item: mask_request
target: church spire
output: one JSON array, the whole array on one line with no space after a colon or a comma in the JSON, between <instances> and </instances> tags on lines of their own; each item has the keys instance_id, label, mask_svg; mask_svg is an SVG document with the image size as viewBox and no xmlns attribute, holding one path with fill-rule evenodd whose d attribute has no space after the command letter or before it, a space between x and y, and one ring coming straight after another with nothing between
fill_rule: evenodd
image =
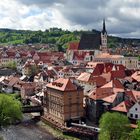
<instances>
[{"instance_id":1,"label":"church spire","mask_svg":"<svg viewBox=\"0 0 140 140\"><path fill-rule=\"evenodd\" d=\"M107 34L105 22L105 19L103 19L103 27L102 32L103 36L105 34Z\"/></svg>"},{"instance_id":2,"label":"church spire","mask_svg":"<svg viewBox=\"0 0 140 140\"><path fill-rule=\"evenodd\" d=\"M105 22L105 18L103 21L103 28L101 34L101 47L100 47L103 53L104 51L104 53L108 52L107 43L107 34Z\"/></svg>"}]
</instances>

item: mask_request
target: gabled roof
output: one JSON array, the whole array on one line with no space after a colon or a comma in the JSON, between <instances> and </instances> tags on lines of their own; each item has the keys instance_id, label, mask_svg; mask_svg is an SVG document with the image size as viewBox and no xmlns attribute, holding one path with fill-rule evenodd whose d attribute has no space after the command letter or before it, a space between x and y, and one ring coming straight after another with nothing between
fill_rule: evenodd
<instances>
[{"instance_id":1,"label":"gabled roof","mask_svg":"<svg viewBox=\"0 0 140 140\"><path fill-rule=\"evenodd\" d=\"M90 78L91 74L91 73L84 72L82 73L81 74L77 79L77 80L85 82L88 82Z\"/></svg>"},{"instance_id":2,"label":"gabled roof","mask_svg":"<svg viewBox=\"0 0 140 140\"><path fill-rule=\"evenodd\" d=\"M111 95L102 99L104 101L109 103L113 103L117 95L117 93L112 95Z\"/></svg>"},{"instance_id":3,"label":"gabled roof","mask_svg":"<svg viewBox=\"0 0 140 140\"><path fill-rule=\"evenodd\" d=\"M103 73L104 69L104 64L97 64L93 72L93 75L97 76L95 75L101 75Z\"/></svg>"},{"instance_id":4,"label":"gabled roof","mask_svg":"<svg viewBox=\"0 0 140 140\"><path fill-rule=\"evenodd\" d=\"M68 50L78 50L79 42L70 42L69 45Z\"/></svg>"},{"instance_id":5,"label":"gabled roof","mask_svg":"<svg viewBox=\"0 0 140 140\"><path fill-rule=\"evenodd\" d=\"M78 49L79 50L93 50L98 48L98 50L101 44L101 37L100 33L95 33L91 32L89 33L84 33L82 34Z\"/></svg>"},{"instance_id":6,"label":"gabled roof","mask_svg":"<svg viewBox=\"0 0 140 140\"><path fill-rule=\"evenodd\" d=\"M124 89L124 88L120 81L116 79L113 80L109 82L100 88L117 88Z\"/></svg>"},{"instance_id":7,"label":"gabled roof","mask_svg":"<svg viewBox=\"0 0 140 140\"><path fill-rule=\"evenodd\" d=\"M114 107L110 110L121 112L127 113L129 110L133 105L133 103L132 103L128 100L129 101L124 101L119 104L115 107Z\"/></svg>"},{"instance_id":8,"label":"gabled roof","mask_svg":"<svg viewBox=\"0 0 140 140\"><path fill-rule=\"evenodd\" d=\"M20 81L22 81L17 77L10 76L8 80L9 81L8 84L9 86L13 86Z\"/></svg>"},{"instance_id":9,"label":"gabled roof","mask_svg":"<svg viewBox=\"0 0 140 140\"><path fill-rule=\"evenodd\" d=\"M125 90L121 88L113 88L113 92L116 93L120 92L124 92Z\"/></svg>"},{"instance_id":10,"label":"gabled roof","mask_svg":"<svg viewBox=\"0 0 140 140\"><path fill-rule=\"evenodd\" d=\"M110 91L106 92L103 93L103 89L102 91L101 88L96 88L98 89L93 89L89 94L89 98L93 99L94 100L100 100L113 94L113 92L112 91L108 92Z\"/></svg>"},{"instance_id":11,"label":"gabled roof","mask_svg":"<svg viewBox=\"0 0 140 140\"><path fill-rule=\"evenodd\" d=\"M85 57L86 53L87 52L81 51L82 52L76 51L74 51L73 58L73 60L79 60L83 61Z\"/></svg>"},{"instance_id":12,"label":"gabled roof","mask_svg":"<svg viewBox=\"0 0 140 140\"><path fill-rule=\"evenodd\" d=\"M98 64L97 64L93 72L94 75L100 75L104 73L107 73L113 71L114 67L116 71L116 66L118 70L120 67L121 66L117 66L112 63L100 63Z\"/></svg>"},{"instance_id":13,"label":"gabled roof","mask_svg":"<svg viewBox=\"0 0 140 140\"><path fill-rule=\"evenodd\" d=\"M135 80L139 82L140 82L140 71L136 71L134 74L133 73L131 77Z\"/></svg>"},{"instance_id":14,"label":"gabled roof","mask_svg":"<svg viewBox=\"0 0 140 140\"><path fill-rule=\"evenodd\" d=\"M124 89L114 88L96 88L98 89L93 89L89 94L89 98L93 99L94 100L101 100L105 98L118 93L119 92L124 92Z\"/></svg>"},{"instance_id":15,"label":"gabled roof","mask_svg":"<svg viewBox=\"0 0 140 140\"><path fill-rule=\"evenodd\" d=\"M140 100L140 91L130 90L132 91L126 91L126 95L130 97L128 98L131 98L131 100L136 101Z\"/></svg>"},{"instance_id":16,"label":"gabled roof","mask_svg":"<svg viewBox=\"0 0 140 140\"><path fill-rule=\"evenodd\" d=\"M60 79L58 79L51 83L47 84L47 88L50 88L62 91L72 91L77 90L77 89L76 85L73 84L70 79L58 78Z\"/></svg>"},{"instance_id":17,"label":"gabled roof","mask_svg":"<svg viewBox=\"0 0 140 140\"><path fill-rule=\"evenodd\" d=\"M111 81L111 73L104 73L100 76L104 78L105 78L107 82Z\"/></svg>"},{"instance_id":18,"label":"gabled roof","mask_svg":"<svg viewBox=\"0 0 140 140\"><path fill-rule=\"evenodd\" d=\"M21 87L25 89L35 89L37 87L35 82L23 82L25 83L21 83Z\"/></svg>"},{"instance_id":19,"label":"gabled roof","mask_svg":"<svg viewBox=\"0 0 140 140\"><path fill-rule=\"evenodd\" d=\"M125 78L125 71L123 70L117 70L115 71L111 71L111 79L118 78Z\"/></svg>"}]
</instances>

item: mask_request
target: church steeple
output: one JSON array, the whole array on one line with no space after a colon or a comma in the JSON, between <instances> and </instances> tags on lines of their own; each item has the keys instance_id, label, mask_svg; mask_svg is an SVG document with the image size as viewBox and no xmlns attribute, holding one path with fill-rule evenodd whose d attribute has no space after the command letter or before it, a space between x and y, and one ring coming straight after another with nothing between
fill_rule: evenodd
<instances>
[{"instance_id":1,"label":"church steeple","mask_svg":"<svg viewBox=\"0 0 140 140\"><path fill-rule=\"evenodd\" d=\"M103 36L105 34L107 34L105 22L105 19L103 19L103 27L102 32Z\"/></svg>"},{"instance_id":2,"label":"church steeple","mask_svg":"<svg viewBox=\"0 0 140 140\"><path fill-rule=\"evenodd\" d=\"M107 31L106 31L105 18L103 21L103 28L101 32L101 44L100 49L103 50L101 51L105 53L108 52L107 43Z\"/></svg>"}]
</instances>

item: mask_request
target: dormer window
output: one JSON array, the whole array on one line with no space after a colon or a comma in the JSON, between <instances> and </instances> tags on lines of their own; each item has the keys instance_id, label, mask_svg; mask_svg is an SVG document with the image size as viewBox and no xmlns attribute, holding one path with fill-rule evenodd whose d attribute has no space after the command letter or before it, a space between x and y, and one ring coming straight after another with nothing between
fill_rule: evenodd
<instances>
[{"instance_id":1,"label":"dormer window","mask_svg":"<svg viewBox=\"0 0 140 140\"><path fill-rule=\"evenodd\" d=\"M4 57L8 57L7 53L3 53L2 56Z\"/></svg>"},{"instance_id":2,"label":"dormer window","mask_svg":"<svg viewBox=\"0 0 140 140\"><path fill-rule=\"evenodd\" d=\"M20 54L18 53L16 53L15 57L18 58L20 57Z\"/></svg>"}]
</instances>

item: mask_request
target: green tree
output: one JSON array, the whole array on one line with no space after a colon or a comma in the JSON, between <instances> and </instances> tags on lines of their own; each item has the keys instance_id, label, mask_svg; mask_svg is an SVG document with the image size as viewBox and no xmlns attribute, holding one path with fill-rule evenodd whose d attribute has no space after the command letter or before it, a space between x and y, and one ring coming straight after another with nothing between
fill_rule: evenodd
<instances>
[{"instance_id":1,"label":"green tree","mask_svg":"<svg viewBox=\"0 0 140 140\"><path fill-rule=\"evenodd\" d=\"M13 97L3 94L0 94L0 127L2 126L6 126L17 121L17 120L21 120L22 119L22 115L21 106L20 102Z\"/></svg>"},{"instance_id":2,"label":"green tree","mask_svg":"<svg viewBox=\"0 0 140 140\"><path fill-rule=\"evenodd\" d=\"M127 116L124 115L119 113L112 113L106 112L108 113L103 114L100 120L100 125L99 125L101 130L99 136L99 140L122 140L126 139L127 140L129 139L130 125L129 121L127 117Z\"/></svg>"},{"instance_id":3,"label":"green tree","mask_svg":"<svg viewBox=\"0 0 140 140\"><path fill-rule=\"evenodd\" d=\"M131 136L132 134L132 140L140 140L140 121L137 122L138 127L132 131Z\"/></svg>"},{"instance_id":4,"label":"green tree","mask_svg":"<svg viewBox=\"0 0 140 140\"><path fill-rule=\"evenodd\" d=\"M59 52L63 52L64 50L62 46L60 45L58 45L58 50Z\"/></svg>"},{"instance_id":5,"label":"green tree","mask_svg":"<svg viewBox=\"0 0 140 140\"><path fill-rule=\"evenodd\" d=\"M7 68L16 69L17 67L17 65L15 61L10 61L12 62L8 62L6 66Z\"/></svg>"}]
</instances>

